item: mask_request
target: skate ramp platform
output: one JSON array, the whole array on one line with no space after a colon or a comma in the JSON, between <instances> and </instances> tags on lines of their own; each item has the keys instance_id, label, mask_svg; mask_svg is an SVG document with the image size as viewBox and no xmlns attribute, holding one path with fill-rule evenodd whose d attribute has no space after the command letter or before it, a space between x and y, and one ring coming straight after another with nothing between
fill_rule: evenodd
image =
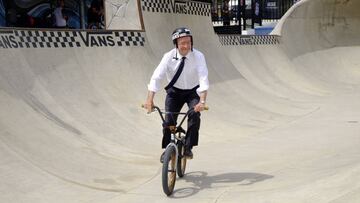
<instances>
[{"instance_id":1,"label":"skate ramp platform","mask_svg":"<svg viewBox=\"0 0 360 203\"><path fill-rule=\"evenodd\" d=\"M134 31L113 30L105 32L9 29L0 30L1 39L0 98L0 178L1 202L183 202L356 202L360 200L359 132L360 102L359 85L360 81L359 56L359 15L356 8L360 6L358 1L313 0L299 2L285 16L270 36L252 36L216 35L212 28L209 4L190 2L175 5L175 1L168 4L141 1L141 10L144 22L144 30ZM147 84L154 69L161 59L163 53L172 48L170 35L177 26L187 26L192 30L194 37L194 46L205 54L209 71L210 87L208 98L209 111L202 113L199 147L194 148L194 159L189 161L185 177L177 180L174 193L170 198L162 193L159 158L161 137L161 123L157 114L147 114L140 107L147 94ZM165 92L158 92L154 103L162 107Z\"/></svg>"}]
</instances>

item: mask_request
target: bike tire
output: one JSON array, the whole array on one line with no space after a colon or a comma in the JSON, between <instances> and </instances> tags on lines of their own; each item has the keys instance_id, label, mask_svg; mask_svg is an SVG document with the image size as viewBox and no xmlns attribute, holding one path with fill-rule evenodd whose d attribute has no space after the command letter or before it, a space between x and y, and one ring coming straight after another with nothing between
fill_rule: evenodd
<instances>
[{"instance_id":1,"label":"bike tire","mask_svg":"<svg viewBox=\"0 0 360 203\"><path fill-rule=\"evenodd\" d=\"M179 141L178 144L178 158L177 169L177 173L180 178L184 176L185 172L187 159L186 158L184 155L185 150L185 146L184 146L183 142Z\"/></svg>"},{"instance_id":2,"label":"bike tire","mask_svg":"<svg viewBox=\"0 0 360 203\"><path fill-rule=\"evenodd\" d=\"M164 193L168 196L170 196L172 193L174 189L176 178L176 150L174 146L171 146L166 149L164 156L164 158L162 170L162 185Z\"/></svg>"}]
</instances>

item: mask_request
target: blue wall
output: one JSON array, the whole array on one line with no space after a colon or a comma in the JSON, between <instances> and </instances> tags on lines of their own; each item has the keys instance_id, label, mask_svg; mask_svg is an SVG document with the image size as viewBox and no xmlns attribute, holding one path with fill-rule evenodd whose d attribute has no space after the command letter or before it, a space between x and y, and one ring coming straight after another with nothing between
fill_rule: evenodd
<instances>
[{"instance_id":1,"label":"blue wall","mask_svg":"<svg viewBox=\"0 0 360 203\"><path fill-rule=\"evenodd\" d=\"M4 3L3 5L3 0L0 0L0 27L5 27L6 25L5 10Z\"/></svg>"}]
</instances>

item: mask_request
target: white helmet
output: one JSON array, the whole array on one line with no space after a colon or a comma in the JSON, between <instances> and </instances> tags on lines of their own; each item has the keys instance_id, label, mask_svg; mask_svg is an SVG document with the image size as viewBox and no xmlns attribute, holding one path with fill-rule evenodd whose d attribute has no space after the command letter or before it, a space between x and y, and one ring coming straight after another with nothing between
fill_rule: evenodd
<instances>
[{"instance_id":1,"label":"white helmet","mask_svg":"<svg viewBox=\"0 0 360 203\"><path fill-rule=\"evenodd\" d=\"M180 38L188 36L192 37L191 38L191 46L193 46L193 40L192 35L190 29L184 27L180 27L180 28L175 29L172 34L172 40L175 46L177 47L177 39Z\"/></svg>"}]
</instances>

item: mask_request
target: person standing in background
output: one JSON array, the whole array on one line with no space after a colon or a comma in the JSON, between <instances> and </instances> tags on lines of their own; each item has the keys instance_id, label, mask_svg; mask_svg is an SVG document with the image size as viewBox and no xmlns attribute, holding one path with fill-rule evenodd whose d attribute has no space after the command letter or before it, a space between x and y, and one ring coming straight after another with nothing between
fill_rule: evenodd
<instances>
[{"instance_id":1,"label":"person standing in background","mask_svg":"<svg viewBox=\"0 0 360 203\"><path fill-rule=\"evenodd\" d=\"M64 14L64 8L65 4L64 0L58 0L57 3L57 7L54 11L55 21L55 27L60 28L66 28L67 26L67 18Z\"/></svg>"}]
</instances>

